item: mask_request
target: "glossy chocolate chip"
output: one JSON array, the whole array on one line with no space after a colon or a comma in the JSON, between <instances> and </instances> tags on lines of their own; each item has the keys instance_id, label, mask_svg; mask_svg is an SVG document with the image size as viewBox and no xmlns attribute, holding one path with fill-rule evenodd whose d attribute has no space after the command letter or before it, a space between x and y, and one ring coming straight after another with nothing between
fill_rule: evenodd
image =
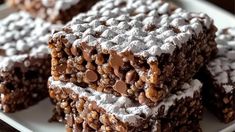
<instances>
[{"instance_id":1,"label":"glossy chocolate chip","mask_svg":"<svg viewBox=\"0 0 235 132\"><path fill-rule=\"evenodd\" d=\"M113 67L115 69L117 69L122 66L123 66L124 63L121 56L120 56L115 53L111 53L111 54L109 62L112 68Z\"/></svg>"},{"instance_id":2,"label":"glossy chocolate chip","mask_svg":"<svg viewBox=\"0 0 235 132\"><path fill-rule=\"evenodd\" d=\"M116 82L114 86L114 90L115 90L120 93L122 94L126 94L127 88L126 83L124 81L120 80L116 81Z\"/></svg>"},{"instance_id":3,"label":"glossy chocolate chip","mask_svg":"<svg viewBox=\"0 0 235 132\"><path fill-rule=\"evenodd\" d=\"M127 72L125 78L126 83L129 83L133 81L133 79L134 81L137 75L137 74L134 70L130 70L132 71Z\"/></svg>"},{"instance_id":4,"label":"glossy chocolate chip","mask_svg":"<svg viewBox=\"0 0 235 132\"><path fill-rule=\"evenodd\" d=\"M92 70L87 70L85 74L86 79L90 82L94 82L98 80L98 76L97 73Z\"/></svg>"},{"instance_id":5,"label":"glossy chocolate chip","mask_svg":"<svg viewBox=\"0 0 235 132\"><path fill-rule=\"evenodd\" d=\"M89 51L85 50L82 51L84 59L89 62L91 61L91 57Z\"/></svg>"}]
</instances>

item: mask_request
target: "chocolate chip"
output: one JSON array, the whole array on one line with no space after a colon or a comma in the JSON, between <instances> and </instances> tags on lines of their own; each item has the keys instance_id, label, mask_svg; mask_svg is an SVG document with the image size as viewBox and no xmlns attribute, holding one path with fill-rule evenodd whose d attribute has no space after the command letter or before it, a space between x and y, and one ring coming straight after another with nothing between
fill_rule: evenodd
<instances>
[{"instance_id":1,"label":"chocolate chip","mask_svg":"<svg viewBox=\"0 0 235 132\"><path fill-rule=\"evenodd\" d=\"M135 81L135 79L137 75L137 73L133 70L132 70L128 72L127 71L125 79L126 83L131 83L134 79Z\"/></svg>"},{"instance_id":2,"label":"chocolate chip","mask_svg":"<svg viewBox=\"0 0 235 132\"><path fill-rule=\"evenodd\" d=\"M98 76L97 73L91 70L87 70L85 74L85 76L89 82L94 82L98 80Z\"/></svg>"},{"instance_id":3,"label":"chocolate chip","mask_svg":"<svg viewBox=\"0 0 235 132\"><path fill-rule=\"evenodd\" d=\"M119 70L120 69L114 69L114 73L117 77L121 78L122 76L122 75Z\"/></svg>"},{"instance_id":4,"label":"chocolate chip","mask_svg":"<svg viewBox=\"0 0 235 132\"><path fill-rule=\"evenodd\" d=\"M114 86L114 90L122 94L126 94L127 88L126 83L124 81L120 80L116 81L116 82Z\"/></svg>"},{"instance_id":5,"label":"chocolate chip","mask_svg":"<svg viewBox=\"0 0 235 132\"><path fill-rule=\"evenodd\" d=\"M89 62L91 61L91 55L90 57L89 51L85 50L82 51L84 59Z\"/></svg>"},{"instance_id":6,"label":"chocolate chip","mask_svg":"<svg viewBox=\"0 0 235 132\"><path fill-rule=\"evenodd\" d=\"M112 67L115 69L117 69L122 66L123 66L124 62L123 63L122 57L121 57L114 52L111 52L111 54L110 58L109 63L111 66Z\"/></svg>"}]
</instances>

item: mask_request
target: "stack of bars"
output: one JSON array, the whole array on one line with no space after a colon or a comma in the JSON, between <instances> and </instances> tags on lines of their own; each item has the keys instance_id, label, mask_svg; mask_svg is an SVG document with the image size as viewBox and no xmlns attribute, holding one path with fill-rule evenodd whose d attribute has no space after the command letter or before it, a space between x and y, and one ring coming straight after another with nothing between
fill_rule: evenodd
<instances>
[{"instance_id":1,"label":"stack of bars","mask_svg":"<svg viewBox=\"0 0 235 132\"><path fill-rule=\"evenodd\" d=\"M67 131L162 131L200 131L199 122L202 116L201 83L197 80L192 78L194 74L216 54L217 50L215 39L215 35L216 29L211 18L202 13L190 13L171 4L155 0L102 0L95 5L87 13L79 14L60 31L53 34L49 41L49 48L51 49L52 61L52 66L51 71L52 75L49 79L48 84L50 96L55 105L55 119L65 120Z\"/></svg>"},{"instance_id":2,"label":"stack of bars","mask_svg":"<svg viewBox=\"0 0 235 132\"><path fill-rule=\"evenodd\" d=\"M89 9L97 0L91 0L87 4L85 0L41 0L29 0L25 1L21 0L7 0L6 2L28 12L19 11L18 13L13 13L0 21L0 57L1 61L0 70L0 109L6 112L14 112L18 110L26 108L34 104L48 96L47 81L50 75L51 59L47 44L50 33L62 26L59 24L50 24L53 23L64 23L71 19L74 15ZM39 15L41 18L34 17ZM64 16L66 13L68 16Z\"/></svg>"}]
</instances>

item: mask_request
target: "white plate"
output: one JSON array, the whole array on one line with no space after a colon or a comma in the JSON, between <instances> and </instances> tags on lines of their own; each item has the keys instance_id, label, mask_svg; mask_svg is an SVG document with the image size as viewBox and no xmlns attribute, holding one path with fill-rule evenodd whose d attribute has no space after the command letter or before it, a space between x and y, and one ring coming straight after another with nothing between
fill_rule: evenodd
<instances>
[{"instance_id":1,"label":"white plate","mask_svg":"<svg viewBox=\"0 0 235 132\"><path fill-rule=\"evenodd\" d=\"M14 127L20 131L27 132L35 131L36 132L49 132L53 131L58 132L64 132L65 130L63 124L55 123L48 123L48 119L51 117L52 113L52 107L50 102L49 99L45 99L38 104L27 109L11 114L0 113L0 119L1 119ZM185 9L190 11L201 12L205 12L215 20L215 23L218 28L222 28L235 26L235 16L227 12L222 9L211 4L203 0L172 0L175 2L180 5ZM201 122L201 126L204 132L215 132L219 131L224 132L231 132L235 130L235 121L232 122L228 124L224 124L219 121L211 114L205 111L203 119ZM0 7L0 18L13 11L4 7Z\"/></svg>"},{"instance_id":2,"label":"white plate","mask_svg":"<svg viewBox=\"0 0 235 132\"><path fill-rule=\"evenodd\" d=\"M4 121L6 122L20 131L25 132L33 132L31 131L39 132L65 132L65 128L63 124L59 123L49 123L48 120L51 117L53 108L49 99L45 99L38 104L33 106L28 109L27 109L11 114L1 113L0 111L0 118Z\"/></svg>"}]
</instances>

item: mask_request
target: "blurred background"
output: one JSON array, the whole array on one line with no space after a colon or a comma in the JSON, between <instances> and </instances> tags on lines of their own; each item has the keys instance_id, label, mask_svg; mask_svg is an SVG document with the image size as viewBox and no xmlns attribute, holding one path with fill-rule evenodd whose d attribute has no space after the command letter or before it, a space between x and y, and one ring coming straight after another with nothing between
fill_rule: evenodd
<instances>
[{"instance_id":1,"label":"blurred background","mask_svg":"<svg viewBox=\"0 0 235 132\"><path fill-rule=\"evenodd\" d=\"M223 8L228 11L234 14L235 16L235 0L206 0L208 1L222 8Z\"/></svg>"},{"instance_id":2,"label":"blurred background","mask_svg":"<svg viewBox=\"0 0 235 132\"><path fill-rule=\"evenodd\" d=\"M235 16L235 0L205 0L208 1L226 10L234 14ZM0 4L4 2L4 0L0 0ZM178 0L174 0L176 1Z\"/></svg>"}]
</instances>

